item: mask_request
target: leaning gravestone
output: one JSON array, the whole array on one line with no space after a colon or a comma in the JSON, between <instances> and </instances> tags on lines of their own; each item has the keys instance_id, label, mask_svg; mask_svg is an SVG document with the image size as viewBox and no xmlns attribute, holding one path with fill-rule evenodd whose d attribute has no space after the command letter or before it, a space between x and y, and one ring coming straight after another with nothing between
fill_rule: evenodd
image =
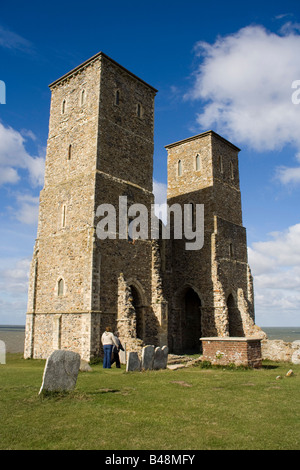
<instances>
[{"instance_id":1,"label":"leaning gravestone","mask_svg":"<svg viewBox=\"0 0 300 470\"><path fill-rule=\"evenodd\" d=\"M159 347L155 348L154 361L153 365L153 369L157 370L160 369L164 369L167 367L168 353L168 348L167 346L163 346L162 348Z\"/></svg>"},{"instance_id":2,"label":"leaning gravestone","mask_svg":"<svg viewBox=\"0 0 300 470\"><path fill-rule=\"evenodd\" d=\"M141 362L138 356L138 353L136 352L129 352L126 366L126 371L140 371L141 369Z\"/></svg>"},{"instance_id":3,"label":"leaning gravestone","mask_svg":"<svg viewBox=\"0 0 300 470\"><path fill-rule=\"evenodd\" d=\"M66 391L73 390L76 384L80 365L80 354L71 351L61 350L55 350L48 358L45 366L42 384L39 394L49 391L50 392Z\"/></svg>"},{"instance_id":4,"label":"leaning gravestone","mask_svg":"<svg viewBox=\"0 0 300 470\"><path fill-rule=\"evenodd\" d=\"M153 368L154 357L155 347L152 345L148 345L144 347L143 346L142 355L142 369L147 370L152 370Z\"/></svg>"}]
</instances>

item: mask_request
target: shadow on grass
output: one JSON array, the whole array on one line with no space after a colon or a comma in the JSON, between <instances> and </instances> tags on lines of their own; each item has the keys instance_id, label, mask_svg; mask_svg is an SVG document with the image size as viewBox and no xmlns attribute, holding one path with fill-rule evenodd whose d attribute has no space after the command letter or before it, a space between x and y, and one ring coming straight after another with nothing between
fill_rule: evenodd
<instances>
[{"instance_id":1,"label":"shadow on grass","mask_svg":"<svg viewBox=\"0 0 300 470\"><path fill-rule=\"evenodd\" d=\"M279 365L269 364L263 364L261 368L264 369L268 369L270 370L279 368Z\"/></svg>"}]
</instances>

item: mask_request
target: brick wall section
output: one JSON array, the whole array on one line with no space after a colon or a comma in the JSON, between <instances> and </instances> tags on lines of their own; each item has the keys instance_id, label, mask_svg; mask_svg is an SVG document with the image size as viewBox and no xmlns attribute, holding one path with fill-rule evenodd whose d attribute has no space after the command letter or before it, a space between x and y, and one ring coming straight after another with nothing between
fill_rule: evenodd
<instances>
[{"instance_id":1,"label":"brick wall section","mask_svg":"<svg viewBox=\"0 0 300 470\"><path fill-rule=\"evenodd\" d=\"M261 367L262 362L261 353L261 340L254 338L236 338L232 337L220 338L212 338L201 338L203 351L203 360L209 361L213 364L224 365L232 364L241 365L257 368Z\"/></svg>"}]
</instances>

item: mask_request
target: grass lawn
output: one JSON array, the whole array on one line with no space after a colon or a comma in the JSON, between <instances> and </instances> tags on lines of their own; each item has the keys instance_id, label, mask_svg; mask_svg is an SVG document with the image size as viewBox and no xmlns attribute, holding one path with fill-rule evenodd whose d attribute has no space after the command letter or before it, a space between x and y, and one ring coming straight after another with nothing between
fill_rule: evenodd
<instances>
[{"instance_id":1,"label":"grass lawn","mask_svg":"<svg viewBox=\"0 0 300 470\"><path fill-rule=\"evenodd\" d=\"M283 363L265 363L261 370L202 369L198 366L174 371L166 370L135 373L126 373L125 368L104 370L101 364L92 366L94 372L80 372L75 391L65 395L55 395L41 398L38 394L41 384L45 361L39 360L25 360L18 354L7 354L7 365L0 365L0 449L66 449L145 450L221 450L228 449L255 450L300 450L300 366ZM292 377L284 376L291 367L295 371Z\"/></svg>"}]
</instances>

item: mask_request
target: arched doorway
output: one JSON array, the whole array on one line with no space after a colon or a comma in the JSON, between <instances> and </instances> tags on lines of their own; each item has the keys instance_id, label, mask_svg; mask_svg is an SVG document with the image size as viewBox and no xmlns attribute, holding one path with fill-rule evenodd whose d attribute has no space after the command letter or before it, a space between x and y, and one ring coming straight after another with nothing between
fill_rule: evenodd
<instances>
[{"instance_id":1,"label":"arched doorway","mask_svg":"<svg viewBox=\"0 0 300 470\"><path fill-rule=\"evenodd\" d=\"M231 293L228 297L227 302L228 315L229 329L229 336L232 337L243 337L244 335L242 320L240 312L236 305L236 303L232 294Z\"/></svg>"},{"instance_id":2,"label":"arched doorway","mask_svg":"<svg viewBox=\"0 0 300 470\"><path fill-rule=\"evenodd\" d=\"M183 352L190 354L193 353L201 353L201 343L199 339L202 335L201 330L201 301L197 293L191 288L187 288L184 294L183 302L182 321L182 346Z\"/></svg>"},{"instance_id":3,"label":"arched doorway","mask_svg":"<svg viewBox=\"0 0 300 470\"><path fill-rule=\"evenodd\" d=\"M135 310L136 314L136 337L142 340L144 339L144 319L142 302L142 298L138 290L135 286L131 285L130 288L131 288L132 300L132 304Z\"/></svg>"}]
</instances>

